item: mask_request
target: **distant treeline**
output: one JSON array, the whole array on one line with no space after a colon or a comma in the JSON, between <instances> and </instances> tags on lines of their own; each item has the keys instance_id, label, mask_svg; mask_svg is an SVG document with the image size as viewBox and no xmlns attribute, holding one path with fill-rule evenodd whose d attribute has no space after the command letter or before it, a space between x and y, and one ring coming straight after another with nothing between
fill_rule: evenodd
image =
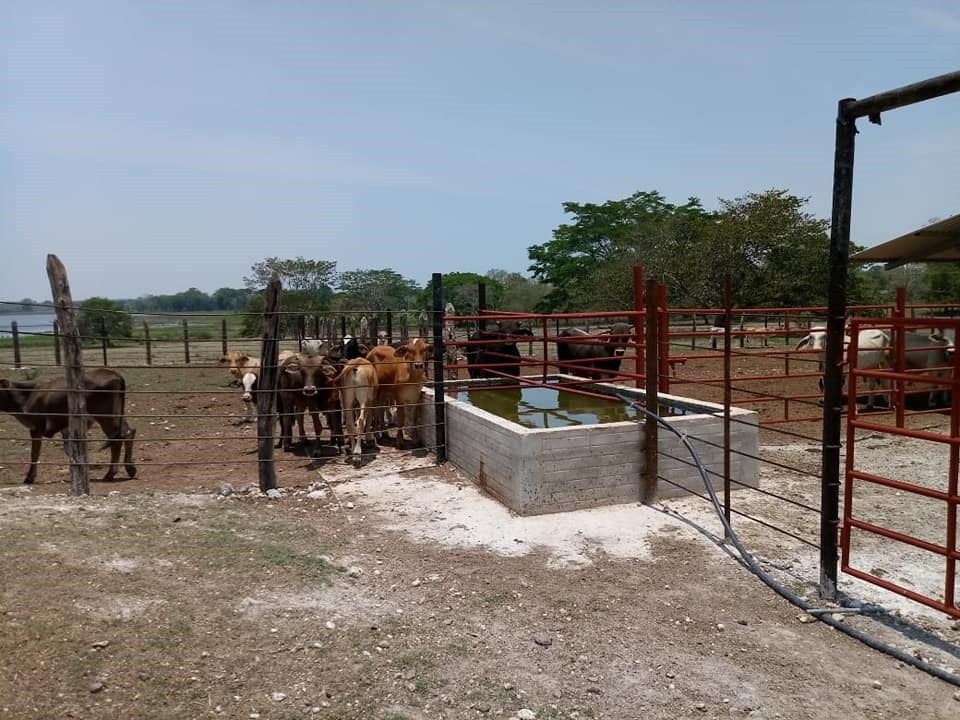
<instances>
[{"instance_id":1,"label":"distant treeline","mask_svg":"<svg viewBox=\"0 0 960 720\"><path fill-rule=\"evenodd\" d=\"M132 299L122 299L116 301L132 313L220 312L238 312L243 310L251 296L257 294L256 290L231 288L220 288L210 295L196 288L173 294L155 295L147 295Z\"/></svg>"}]
</instances>

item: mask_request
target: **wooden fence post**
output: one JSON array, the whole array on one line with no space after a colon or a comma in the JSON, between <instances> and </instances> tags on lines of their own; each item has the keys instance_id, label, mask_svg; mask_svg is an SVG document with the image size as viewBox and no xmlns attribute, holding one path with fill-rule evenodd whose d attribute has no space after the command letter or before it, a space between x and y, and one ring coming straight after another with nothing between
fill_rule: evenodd
<instances>
[{"instance_id":1,"label":"wooden fence post","mask_svg":"<svg viewBox=\"0 0 960 720\"><path fill-rule=\"evenodd\" d=\"M87 430L86 403L82 388L83 369L81 344L72 305L72 299L65 268L56 255L48 254L46 264L56 315L63 332L67 397L69 419L65 437L65 449L70 462L71 490L74 495L89 495L89 474L86 439Z\"/></svg>"},{"instance_id":2,"label":"wooden fence post","mask_svg":"<svg viewBox=\"0 0 960 720\"><path fill-rule=\"evenodd\" d=\"M152 365L152 352L150 330L147 321L143 321L143 325L145 341L146 355L146 363L148 366Z\"/></svg>"},{"instance_id":3,"label":"wooden fence post","mask_svg":"<svg viewBox=\"0 0 960 720\"><path fill-rule=\"evenodd\" d=\"M11 321L11 332L13 341L14 355L14 367L19 370L22 367L21 358L21 353L19 336L18 323L15 321Z\"/></svg>"},{"instance_id":4,"label":"wooden fence post","mask_svg":"<svg viewBox=\"0 0 960 720\"><path fill-rule=\"evenodd\" d=\"M258 382L259 388L257 393L258 435L258 480L261 493L276 488L276 472L274 458L274 404L278 373L278 356L279 314L281 285L278 275L275 271L265 292L262 328L261 370Z\"/></svg>"},{"instance_id":5,"label":"wooden fence post","mask_svg":"<svg viewBox=\"0 0 960 720\"><path fill-rule=\"evenodd\" d=\"M58 321L53 321L53 337L54 347L55 365L59 366L62 364L61 355L61 346L60 327Z\"/></svg>"},{"instance_id":6,"label":"wooden fence post","mask_svg":"<svg viewBox=\"0 0 960 720\"><path fill-rule=\"evenodd\" d=\"M225 356L228 350L227 326L227 322L226 317L222 318L221 327L222 353Z\"/></svg>"},{"instance_id":7,"label":"wooden fence post","mask_svg":"<svg viewBox=\"0 0 960 720\"><path fill-rule=\"evenodd\" d=\"M189 331L188 328L188 323L187 319L183 319L182 322L183 335L184 351L185 363L190 365Z\"/></svg>"},{"instance_id":8,"label":"wooden fence post","mask_svg":"<svg viewBox=\"0 0 960 720\"><path fill-rule=\"evenodd\" d=\"M108 365L108 355L107 351L108 343L108 333L105 318L101 317L100 321L101 339L103 362L104 367Z\"/></svg>"}]
</instances>

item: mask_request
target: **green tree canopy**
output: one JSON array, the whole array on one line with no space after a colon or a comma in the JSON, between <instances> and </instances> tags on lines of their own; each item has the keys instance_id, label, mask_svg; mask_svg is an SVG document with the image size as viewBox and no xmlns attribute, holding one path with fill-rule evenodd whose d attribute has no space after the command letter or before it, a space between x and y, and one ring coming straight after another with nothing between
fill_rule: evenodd
<instances>
[{"instance_id":1,"label":"green tree canopy","mask_svg":"<svg viewBox=\"0 0 960 720\"><path fill-rule=\"evenodd\" d=\"M349 310L395 310L414 306L420 289L416 282L405 278L391 269L363 269L341 272L337 282L339 291L334 303L338 309Z\"/></svg>"},{"instance_id":2,"label":"green tree canopy","mask_svg":"<svg viewBox=\"0 0 960 720\"><path fill-rule=\"evenodd\" d=\"M486 273L486 277L502 286L503 292L498 309L516 312L533 312L551 290L551 286L547 284L538 282L519 273L498 269L491 269Z\"/></svg>"},{"instance_id":3,"label":"green tree canopy","mask_svg":"<svg viewBox=\"0 0 960 720\"><path fill-rule=\"evenodd\" d=\"M246 287L255 290L260 290L266 287L275 271L279 275L284 291L291 290L320 293L331 292L336 282L336 261L310 260L299 256L293 259L267 258L253 265L249 276L243 278Z\"/></svg>"},{"instance_id":4,"label":"green tree canopy","mask_svg":"<svg viewBox=\"0 0 960 720\"><path fill-rule=\"evenodd\" d=\"M458 315L476 315L479 305L479 284L484 283L486 287L486 301L488 310L501 308L504 289L500 282L490 277L467 272L453 272L442 275L442 296L443 304L453 303ZM418 300L420 308L430 308L432 304L432 284L428 283L420 293Z\"/></svg>"},{"instance_id":5,"label":"green tree canopy","mask_svg":"<svg viewBox=\"0 0 960 720\"><path fill-rule=\"evenodd\" d=\"M574 214L574 221L556 228L553 241L529 248L533 274L555 286L540 306L552 310L619 310L632 305L632 269L636 264L645 268L646 276L667 284L673 306L718 307L723 303L724 276L729 272L733 276L734 304L741 306L795 306L826 303L827 284L828 222L806 211L807 200L779 188L721 201L718 211L706 211L695 197L680 206L669 203L657 192L639 192L628 198L599 205L567 203L564 210ZM867 292L869 285L851 281L851 287ZM851 268L851 277L859 276L860 268Z\"/></svg>"},{"instance_id":6,"label":"green tree canopy","mask_svg":"<svg viewBox=\"0 0 960 720\"><path fill-rule=\"evenodd\" d=\"M130 315L123 306L116 302L102 297L92 297L82 302L79 307L77 322L79 334L84 342L93 342L102 337L105 328L108 338L126 338L131 336L133 323Z\"/></svg>"}]
</instances>

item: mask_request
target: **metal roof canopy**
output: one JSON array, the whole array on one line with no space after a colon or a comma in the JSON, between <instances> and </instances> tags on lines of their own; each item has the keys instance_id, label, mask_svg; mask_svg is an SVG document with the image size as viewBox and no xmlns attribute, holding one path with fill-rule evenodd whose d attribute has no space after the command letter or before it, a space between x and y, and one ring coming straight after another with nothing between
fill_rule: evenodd
<instances>
[{"instance_id":1,"label":"metal roof canopy","mask_svg":"<svg viewBox=\"0 0 960 720\"><path fill-rule=\"evenodd\" d=\"M888 270L913 262L960 261L960 214L957 214L855 254L850 257L851 262L862 263L885 262Z\"/></svg>"}]
</instances>

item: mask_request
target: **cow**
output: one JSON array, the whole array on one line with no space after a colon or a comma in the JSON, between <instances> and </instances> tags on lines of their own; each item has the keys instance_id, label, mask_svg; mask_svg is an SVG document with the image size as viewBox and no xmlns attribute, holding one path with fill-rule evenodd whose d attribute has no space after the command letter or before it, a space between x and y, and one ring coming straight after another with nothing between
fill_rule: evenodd
<instances>
[{"instance_id":1,"label":"cow","mask_svg":"<svg viewBox=\"0 0 960 720\"><path fill-rule=\"evenodd\" d=\"M343 424L348 437L347 452L352 454L356 462L361 462L363 441L369 439L368 430L371 424L371 416L374 411L378 387L377 373L373 364L365 358L352 358L333 382L338 391L343 415Z\"/></svg>"},{"instance_id":2,"label":"cow","mask_svg":"<svg viewBox=\"0 0 960 720\"><path fill-rule=\"evenodd\" d=\"M28 429L31 437L31 464L24 481L25 485L33 483L36 477L42 439L52 437L59 432L66 438L69 421L69 411L65 381L61 379L43 382L13 382L0 378L0 411L7 412ZM95 368L84 372L81 380L88 418L88 427L96 422L105 433L111 452L111 462L103 481L111 481L117 473L121 447L124 451L124 464L128 478L135 478L136 468L133 459L133 442L136 431L129 427L124 413L125 397L125 380L118 372L107 368Z\"/></svg>"},{"instance_id":3,"label":"cow","mask_svg":"<svg viewBox=\"0 0 960 720\"><path fill-rule=\"evenodd\" d=\"M295 353L279 364L278 377L277 405L280 424L280 436L279 447L287 451L292 445L292 424L295 417L301 432L301 441L305 439L303 416L306 411L311 415L316 439L319 444L322 428L319 413L323 412L327 416L331 437L331 444L339 449L342 439L342 431L338 393L331 382L339 374L333 363L324 355L301 353Z\"/></svg>"},{"instance_id":4,"label":"cow","mask_svg":"<svg viewBox=\"0 0 960 720\"><path fill-rule=\"evenodd\" d=\"M592 335L577 328L568 328L561 331L557 341L557 355L559 361L572 364L567 366L560 365L563 372L588 378L607 379L618 375L623 355L634 329L624 323L616 323L608 330L597 335ZM563 338L577 338L568 340Z\"/></svg>"},{"instance_id":5,"label":"cow","mask_svg":"<svg viewBox=\"0 0 960 720\"><path fill-rule=\"evenodd\" d=\"M424 339L418 337L395 349L389 346L377 346L368 353L367 358L375 367L378 385L376 420L375 424L378 432L385 430L385 412L392 405L396 405L397 417L397 446L402 449L405 441L405 429L409 427L412 431L414 446L419 442L418 414L421 401L421 387L427 380L426 367L428 358L433 351L433 346Z\"/></svg>"},{"instance_id":6,"label":"cow","mask_svg":"<svg viewBox=\"0 0 960 720\"><path fill-rule=\"evenodd\" d=\"M890 365L890 336L886 330L868 328L858 331L857 370L889 369ZM817 351L818 370L823 373L826 347L826 330L821 327L810 328L807 335L800 339L794 350L812 350ZM888 383L880 379L871 377L867 380L870 393L867 397L866 410L875 410L875 393L887 387ZM847 350L851 340L850 336L844 334L843 363L847 363ZM881 395L881 402L885 405L889 404L886 397ZM823 390L822 374L818 385Z\"/></svg>"},{"instance_id":7,"label":"cow","mask_svg":"<svg viewBox=\"0 0 960 720\"><path fill-rule=\"evenodd\" d=\"M471 334L468 339L470 343L465 350L470 378L482 378L486 377L501 378L507 375L518 377L520 373L520 354L515 340L522 337L533 338L532 331L515 320L498 321L496 330L479 330ZM489 369L472 367L472 365L495 365Z\"/></svg>"},{"instance_id":8,"label":"cow","mask_svg":"<svg viewBox=\"0 0 960 720\"><path fill-rule=\"evenodd\" d=\"M256 415L256 393L259 388L259 379L261 372L261 365L259 361L247 358L247 362L243 368L240 383L242 389L241 398L244 408L244 416L236 424L254 422ZM281 351L278 356L278 366L282 364L286 359L295 355L293 351ZM301 438L305 434L302 415L297 418Z\"/></svg>"},{"instance_id":9,"label":"cow","mask_svg":"<svg viewBox=\"0 0 960 720\"><path fill-rule=\"evenodd\" d=\"M904 332L904 369L908 372L915 371L919 374L929 374L936 377L949 378L952 374L952 363L953 344L944 335L943 330L935 330L929 333L911 332ZM920 383L924 388L924 409L931 409L939 407L948 407L950 402L950 390L945 386L925 383Z\"/></svg>"}]
</instances>

